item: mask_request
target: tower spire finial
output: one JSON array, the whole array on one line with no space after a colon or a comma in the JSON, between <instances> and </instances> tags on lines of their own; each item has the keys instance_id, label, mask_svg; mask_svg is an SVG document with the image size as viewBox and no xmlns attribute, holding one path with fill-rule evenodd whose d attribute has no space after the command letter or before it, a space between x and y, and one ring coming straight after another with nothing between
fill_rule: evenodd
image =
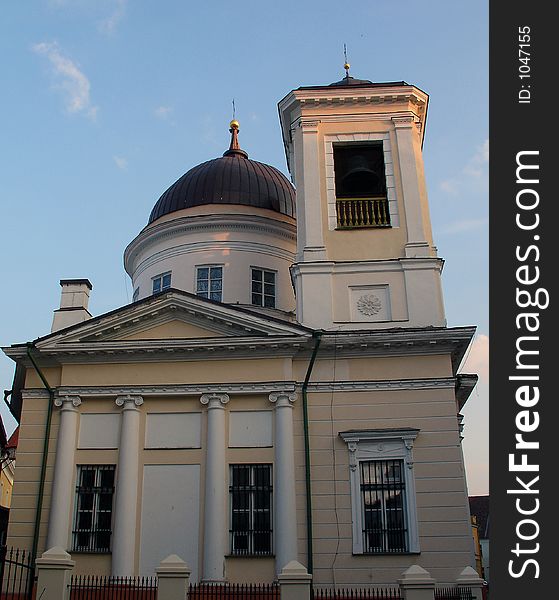
<instances>
[{"instance_id":1,"label":"tower spire finial","mask_svg":"<svg viewBox=\"0 0 559 600\"><path fill-rule=\"evenodd\" d=\"M347 48L345 42L343 46L344 48L344 60L345 60L344 64L344 68L346 72L346 76L345 74L346 79L349 79L349 73L350 65L347 58Z\"/></svg>"},{"instance_id":2,"label":"tower spire finial","mask_svg":"<svg viewBox=\"0 0 559 600\"><path fill-rule=\"evenodd\" d=\"M235 103L233 98L232 104L233 108L233 118L230 122L229 127L229 131L231 134L231 139L229 149L222 155L224 156L239 155L248 158L248 154L243 150L240 147L238 139L238 133L240 128L240 124L235 118Z\"/></svg>"}]
</instances>

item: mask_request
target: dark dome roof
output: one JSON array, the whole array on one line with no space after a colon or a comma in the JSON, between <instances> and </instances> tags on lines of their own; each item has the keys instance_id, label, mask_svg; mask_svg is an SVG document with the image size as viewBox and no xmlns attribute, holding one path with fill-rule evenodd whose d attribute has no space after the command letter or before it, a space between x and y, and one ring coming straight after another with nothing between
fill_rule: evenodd
<instances>
[{"instance_id":1,"label":"dark dome roof","mask_svg":"<svg viewBox=\"0 0 559 600\"><path fill-rule=\"evenodd\" d=\"M248 154L239 148L237 138L238 125L231 128L232 137L230 149L224 153L223 157L210 160L192 168L165 191L154 206L149 219L150 223L167 214L190 207L213 204L236 204L272 210L295 218L295 191L293 186L281 172L272 166L249 159Z\"/></svg>"}]
</instances>

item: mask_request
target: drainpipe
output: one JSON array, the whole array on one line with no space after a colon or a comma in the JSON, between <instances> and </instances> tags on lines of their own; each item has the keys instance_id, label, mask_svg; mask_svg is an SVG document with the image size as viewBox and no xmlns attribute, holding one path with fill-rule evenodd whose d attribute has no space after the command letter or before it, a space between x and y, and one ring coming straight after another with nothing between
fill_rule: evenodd
<instances>
[{"instance_id":1,"label":"drainpipe","mask_svg":"<svg viewBox=\"0 0 559 600\"><path fill-rule=\"evenodd\" d=\"M36 512L31 556L32 564L34 564L37 556L38 541L44 494L45 481L50 433L55 391L51 388L42 372L31 354L31 348L35 347L31 341L27 345L27 355L44 386L49 393L49 400L45 433L41 468Z\"/></svg>"},{"instance_id":2,"label":"drainpipe","mask_svg":"<svg viewBox=\"0 0 559 600\"><path fill-rule=\"evenodd\" d=\"M316 339L313 351L302 388L303 412L304 437L305 459L306 500L307 547L307 572L312 575L313 571L313 536L312 513L311 483L310 460L309 420L308 415L307 389L318 351L320 345L322 333L321 331L314 331L312 336Z\"/></svg>"}]
</instances>

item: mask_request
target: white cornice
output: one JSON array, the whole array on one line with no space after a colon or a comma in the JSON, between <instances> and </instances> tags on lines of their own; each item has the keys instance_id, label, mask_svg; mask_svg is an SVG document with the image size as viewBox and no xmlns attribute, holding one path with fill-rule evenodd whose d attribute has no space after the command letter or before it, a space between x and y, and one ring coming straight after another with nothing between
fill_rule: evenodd
<instances>
[{"instance_id":1,"label":"white cornice","mask_svg":"<svg viewBox=\"0 0 559 600\"><path fill-rule=\"evenodd\" d=\"M447 378L409 379L354 381L322 382L316 382L308 384L308 390L312 392L349 391L398 391L428 389L454 389L456 384L456 378Z\"/></svg>"},{"instance_id":2,"label":"white cornice","mask_svg":"<svg viewBox=\"0 0 559 600\"><path fill-rule=\"evenodd\" d=\"M124 258L125 268L130 276L138 266L134 264L140 255L164 240L174 238L188 234L213 231L234 231L257 232L267 236L279 237L296 244L296 228L294 224L272 219L266 216L238 214L217 214L215 215L201 215L185 216L158 224L143 230L125 249Z\"/></svg>"},{"instance_id":3,"label":"white cornice","mask_svg":"<svg viewBox=\"0 0 559 600\"><path fill-rule=\"evenodd\" d=\"M296 383L292 381L280 381L278 382L240 383L230 384L226 383L214 384L182 384L160 385L116 386L62 386L57 391L57 395L64 396L70 393L84 397L111 398L117 396L140 396L144 398L149 397L194 397L237 394L242 395L268 395L273 392L284 393L293 393L296 387ZM27 390L28 394L34 390Z\"/></svg>"},{"instance_id":4,"label":"white cornice","mask_svg":"<svg viewBox=\"0 0 559 600\"><path fill-rule=\"evenodd\" d=\"M296 391L302 386L302 382L290 381L271 381L266 382L200 384L169 384L109 386L61 386L56 389L57 398L78 397L82 399L90 397L102 398L125 397L199 397L206 394L253 395L264 395L268 396L287 395L294 400ZM309 392L317 393L330 392L408 391L412 390L439 389L454 390L456 385L456 378L433 378L351 381L322 381L310 383L308 387ZM22 398L48 398L49 394L42 389L25 389Z\"/></svg>"}]
</instances>

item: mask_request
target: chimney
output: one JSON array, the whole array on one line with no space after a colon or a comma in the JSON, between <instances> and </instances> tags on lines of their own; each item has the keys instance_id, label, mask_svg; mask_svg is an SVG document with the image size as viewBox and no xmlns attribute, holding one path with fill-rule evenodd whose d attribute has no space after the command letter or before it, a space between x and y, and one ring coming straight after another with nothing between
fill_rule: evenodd
<instances>
[{"instance_id":1,"label":"chimney","mask_svg":"<svg viewBox=\"0 0 559 600\"><path fill-rule=\"evenodd\" d=\"M60 280L61 290L61 295L60 308L54 311L53 324L52 322L51 333L85 321L92 317L88 310L89 295L92 288L91 282L87 279L66 279Z\"/></svg>"}]
</instances>

